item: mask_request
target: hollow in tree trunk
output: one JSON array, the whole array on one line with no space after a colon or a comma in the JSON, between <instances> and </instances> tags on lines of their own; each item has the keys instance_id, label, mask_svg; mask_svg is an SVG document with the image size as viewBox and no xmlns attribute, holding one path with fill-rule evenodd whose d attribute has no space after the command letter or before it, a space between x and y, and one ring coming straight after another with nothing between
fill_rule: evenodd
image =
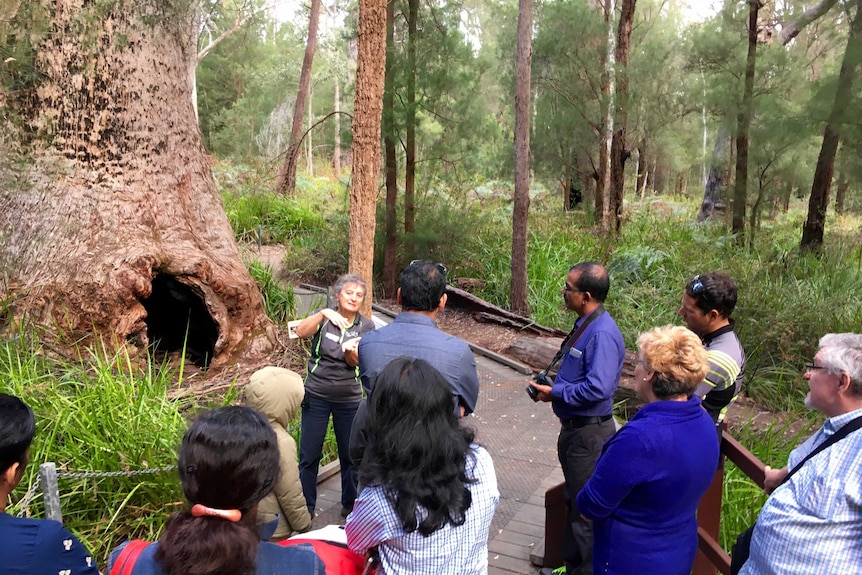
<instances>
[{"instance_id":1,"label":"hollow in tree trunk","mask_svg":"<svg viewBox=\"0 0 862 575\"><path fill-rule=\"evenodd\" d=\"M17 57L0 77L0 116L4 117L0 138L0 258L6 277L1 293L16 321L33 321L57 335L84 342L99 338L111 348L125 347L134 354L150 347L168 353L185 350L189 359L200 365L223 365L242 352L272 348L272 326L264 314L261 295L242 262L216 188L194 115L188 71L196 56L188 50L192 31L190 14L163 12L160 1L120 0L109 3L83 3L66 0L24 2L5 25L7 41L15 45Z\"/></svg>"}]
</instances>

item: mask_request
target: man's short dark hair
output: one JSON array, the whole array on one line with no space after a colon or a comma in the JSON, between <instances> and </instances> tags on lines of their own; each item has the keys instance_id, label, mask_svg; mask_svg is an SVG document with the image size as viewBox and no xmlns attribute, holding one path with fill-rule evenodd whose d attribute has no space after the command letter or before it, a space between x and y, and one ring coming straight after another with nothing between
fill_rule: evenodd
<instances>
[{"instance_id":1,"label":"man's short dark hair","mask_svg":"<svg viewBox=\"0 0 862 575\"><path fill-rule=\"evenodd\" d=\"M0 473L4 472L15 463L26 464L27 451L31 444L35 433L35 422L34 415L30 407L19 398L15 396L0 393Z\"/></svg>"},{"instance_id":2,"label":"man's short dark hair","mask_svg":"<svg viewBox=\"0 0 862 575\"><path fill-rule=\"evenodd\" d=\"M425 260L416 260L401 271L400 282L402 309L406 311L432 311L438 307L440 300L444 293L447 283L445 268L434 262Z\"/></svg>"},{"instance_id":3,"label":"man's short dark hair","mask_svg":"<svg viewBox=\"0 0 862 575\"><path fill-rule=\"evenodd\" d=\"M707 313L713 309L717 311L722 318L729 318L734 309L737 302L737 288L732 279L726 274L715 272L697 275L686 285L685 293L692 298L697 306L702 312Z\"/></svg>"},{"instance_id":4,"label":"man's short dark hair","mask_svg":"<svg viewBox=\"0 0 862 575\"><path fill-rule=\"evenodd\" d=\"M571 267L569 273L576 271L579 275L576 283L573 287L582 292L589 292L592 297L602 304L606 299L609 291L610 283L607 271L602 265L596 262L581 262Z\"/></svg>"}]
</instances>

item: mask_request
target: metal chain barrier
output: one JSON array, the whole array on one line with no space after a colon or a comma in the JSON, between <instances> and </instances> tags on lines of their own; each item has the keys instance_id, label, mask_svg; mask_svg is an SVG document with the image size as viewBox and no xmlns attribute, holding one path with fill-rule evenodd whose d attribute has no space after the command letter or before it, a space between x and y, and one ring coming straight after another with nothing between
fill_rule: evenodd
<instances>
[{"instance_id":1,"label":"metal chain barrier","mask_svg":"<svg viewBox=\"0 0 862 575\"><path fill-rule=\"evenodd\" d=\"M43 491L46 518L62 522L58 479L79 479L140 476L173 471L177 469L176 465L139 470L101 472L58 472L53 461L40 465L38 474L33 484L28 490L23 499L17 516L21 517L28 512L30 503L41 486Z\"/></svg>"}]
</instances>

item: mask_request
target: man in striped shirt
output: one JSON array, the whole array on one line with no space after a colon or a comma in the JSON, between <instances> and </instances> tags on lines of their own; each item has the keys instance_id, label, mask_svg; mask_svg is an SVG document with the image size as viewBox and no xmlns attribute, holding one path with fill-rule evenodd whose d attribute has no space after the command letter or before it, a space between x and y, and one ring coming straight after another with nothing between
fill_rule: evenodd
<instances>
[{"instance_id":1,"label":"man in striped shirt","mask_svg":"<svg viewBox=\"0 0 862 575\"><path fill-rule=\"evenodd\" d=\"M713 272L696 276L686 285L679 313L690 330L700 336L708 352L710 370L706 378L695 391L695 395L702 398L704 407L719 428L726 414L727 407L740 391L745 368L745 353L734 330L734 323L730 316L737 302L737 289L732 279L725 274Z\"/></svg>"},{"instance_id":2,"label":"man in striped shirt","mask_svg":"<svg viewBox=\"0 0 862 575\"><path fill-rule=\"evenodd\" d=\"M809 459L787 480L788 468L794 468L822 442L862 415L862 334L828 334L820 340L820 349L803 375L810 388L804 404L823 413L828 418L816 433L789 454L788 466L779 469L765 468L764 490L771 494L761 510L752 535L749 557L740 570L740 575L807 575L811 574L862 575L862 445L862 430L852 431Z\"/></svg>"}]
</instances>

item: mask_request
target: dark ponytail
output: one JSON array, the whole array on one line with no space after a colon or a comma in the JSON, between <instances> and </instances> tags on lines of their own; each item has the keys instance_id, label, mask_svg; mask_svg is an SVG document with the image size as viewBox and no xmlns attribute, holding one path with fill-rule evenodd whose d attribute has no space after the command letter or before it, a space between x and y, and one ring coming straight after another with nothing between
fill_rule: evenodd
<instances>
[{"instance_id":1,"label":"dark ponytail","mask_svg":"<svg viewBox=\"0 0 862 575\"><path fill-rule=\"evenodd\" d=\"M233 522L224 518L208 516L194 517L189 510L174 514L167 523L155 555L156 560L168 575L246 575L254 572L259 536L253 511L256 505L274 486L279 470L279 456L275 434L265 418L257 412L247 407L234 406L216 409L196 419L183 438L178 463L183 490L190 503L223 510L238 509L243 514L239 522Z\"/></svg>"}]
</instances>

